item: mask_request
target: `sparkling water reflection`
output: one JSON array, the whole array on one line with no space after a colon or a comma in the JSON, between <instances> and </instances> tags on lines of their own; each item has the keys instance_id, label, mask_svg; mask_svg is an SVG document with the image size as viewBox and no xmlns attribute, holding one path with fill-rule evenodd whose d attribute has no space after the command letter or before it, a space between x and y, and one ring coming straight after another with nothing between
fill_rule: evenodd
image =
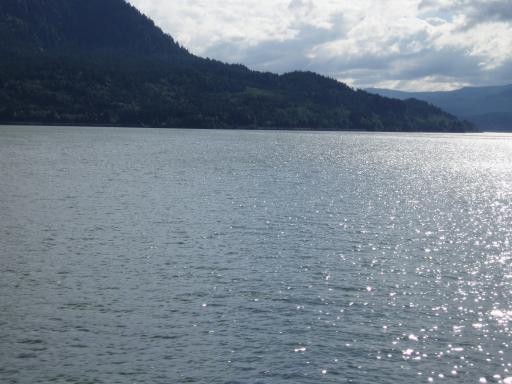
<instances>
[{"instance_id":1,"label":"sparkling water reflection","mask_svg":"<svg viewBox=\"0 0 512 384\"><path fill-rule=\"evenodd\" d=\"M206 131L127 129L2 127L0 131L0 382L5 383L51 382L70 383L373 383L512 383L512 249L512 135L402 135L380 134Z\"/></svg>"}]
</instances>

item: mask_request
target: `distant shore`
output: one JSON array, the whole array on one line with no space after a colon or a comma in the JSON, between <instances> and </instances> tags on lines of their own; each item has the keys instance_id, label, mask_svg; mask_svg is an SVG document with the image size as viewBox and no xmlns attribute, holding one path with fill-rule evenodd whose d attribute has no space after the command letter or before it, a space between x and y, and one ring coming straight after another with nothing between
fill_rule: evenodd
<instances>
[{"instance_id":1,"label":"distant shore","mask_svg":"<svg viewBox=\"0 0 512 384\"><path fill-rule=\"evenodd\" d=\"M51 127L87 128L136 128L159 129L172 129L195 130L231 130L254 131L276 131L319 132L356 132L379 133L444 133L453 134L457 133L462 134L492 132L495 131L483 131L479 130L465 131L413 131L391 130L382 130L348 129L308 128L300 127L296 128L284 127L249 127L245 126L233 127L188 127L178 126L174 127L170 126L154 126L130 124L121 125L115 124L84 124L62 123L23 122L0 122L0 126L28 126ZM507 133L498 131L495 133Z\"/></svg>"}]
</instances>

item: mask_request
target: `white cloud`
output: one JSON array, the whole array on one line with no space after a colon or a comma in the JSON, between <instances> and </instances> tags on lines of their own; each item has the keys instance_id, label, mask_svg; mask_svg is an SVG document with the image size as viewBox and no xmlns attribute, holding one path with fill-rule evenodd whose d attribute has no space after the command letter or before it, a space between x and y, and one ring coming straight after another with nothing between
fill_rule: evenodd
<instances>
[{"instance_id":1,"label":"white cloud","mask_svg":"<svg viewBox=\"0 0 512 384\"><path fill-rule=\"evenodd\" d=\"M355 86L385 86L406 89L447 89L468 85L512 82L510 66L512 62L512 0L362 0L356 1L344 0L128 0L154 20L158 25L194 53L229 62L243 63L254 69L282 72L298 69L315 71L338 78Z\"/></svg>"}]
</instances>

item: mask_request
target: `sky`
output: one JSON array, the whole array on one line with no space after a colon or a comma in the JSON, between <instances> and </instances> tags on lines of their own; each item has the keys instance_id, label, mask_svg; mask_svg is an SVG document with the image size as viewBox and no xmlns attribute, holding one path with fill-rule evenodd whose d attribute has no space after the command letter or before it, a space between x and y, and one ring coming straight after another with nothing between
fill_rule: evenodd
<instances>
[{"instance_id":1,"label":"sky","mask_svg":"<svg viewBox=\"0 0 512 384\"><path fill-rule=\"evenodd\" d=\"M281 73L297 70L310 70L335 78L357 88L377 87L412 91L449 90L467 86L512 84L512 0L128 0L192 53L231 63L241 63L252 69Z\"/></svg>"}]
</instances>

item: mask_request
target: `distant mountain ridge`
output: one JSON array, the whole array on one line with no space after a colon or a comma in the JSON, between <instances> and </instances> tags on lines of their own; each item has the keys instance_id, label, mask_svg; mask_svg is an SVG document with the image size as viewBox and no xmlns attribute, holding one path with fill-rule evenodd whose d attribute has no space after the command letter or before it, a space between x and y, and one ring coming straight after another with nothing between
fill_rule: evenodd
<instances>
[{"instance_id":1,"label":"distant mountain ridge","mask_svg":"<svg viewBox=\"0 0 512 384\"><path fill-rule=\"evenodd\" d=\"M512 131L512 85L480 87L468 87L453 91L437 92L405 92L392 90L371 88L366 91L388 97L404 100L412 98L428 102L445 110L462 119L466 119L478 126L481 130L496 131Z\"/></svg>"},{"instance_id":2,"label":"distant mountain ridge","mask_svg":"<svg viewBox=\"0 0 512 384\"><path fill-rule=\"evenodd\" d=\"M265 128L397 131L445 131L456 132L470 131L475 128L438 108L416 100L399 101L353 89L332 79L309 72L294 72L282 75L252 71L241 65L230 65L192 55L162 31L148 18L123 0L1 0L0 5L0 123L70 124L208 128Z\"/></svg>"}]
</instances>

